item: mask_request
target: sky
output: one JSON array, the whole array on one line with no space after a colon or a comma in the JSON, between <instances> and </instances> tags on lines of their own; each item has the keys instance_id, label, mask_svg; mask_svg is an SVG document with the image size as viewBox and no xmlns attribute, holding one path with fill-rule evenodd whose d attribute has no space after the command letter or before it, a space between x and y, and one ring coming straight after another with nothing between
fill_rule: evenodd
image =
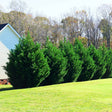
<instances>
[{"instance_id":1,"label":"sky","mask_svg":"<svg viewBox=\"0 0 112 112\"><path fill-rule=\"evenodd\" d=\"M36 16L39 15L40 15L53 18L58 18L74 10L74 9L81 10L79 9L83 9L87 10L87 9L91 10L92 14L93 13L97 12L97 8L103 4L111 4L112 6L112 0L20 0L23 1L26 3L27 7L27 12L31 13ZM2 6L6 12L7 10L8 12L9 6L9 5L12 0L0 0L0 6Z\"/></svg>"}]
</instances>

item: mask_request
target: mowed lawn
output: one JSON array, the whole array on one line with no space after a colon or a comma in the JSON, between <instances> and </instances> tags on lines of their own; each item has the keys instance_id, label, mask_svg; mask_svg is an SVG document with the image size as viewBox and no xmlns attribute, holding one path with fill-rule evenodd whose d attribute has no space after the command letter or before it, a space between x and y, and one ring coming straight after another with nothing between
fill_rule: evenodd
<instances>
[{"instance_id":1,"label":"mowed lawn","mask_svg":"<svg viewBox=\"0 0 112 112\"><path fill-rule=\"evenodd\" d=\"M112 112L112 79L102 79L104 80L99 80L83 82L78 82L62 84L49 86L39 87L35 88L21 89L14 89L16 90L11 89L11 86L1 86L0 84L0 112Z\"/></svg>"}]
</instances>

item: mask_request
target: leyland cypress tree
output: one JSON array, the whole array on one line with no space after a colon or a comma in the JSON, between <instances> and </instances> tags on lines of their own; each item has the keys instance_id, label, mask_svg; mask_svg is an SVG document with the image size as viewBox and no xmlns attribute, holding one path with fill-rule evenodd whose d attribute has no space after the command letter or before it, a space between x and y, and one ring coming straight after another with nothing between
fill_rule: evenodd
<instances>
[{"instance_id":1,"label":"leyland cypress tree","mask_svg":"<svg viewBox=\"0 0 112 112\"><path fill-rule=\"evenodd\" d=\"M95 65L93 60L90 56L87 50L83 45L82 42L77 39L76 38L74 45L74 52L78 54L80 58L80 59L83 63L82 66L82 70L80 75L78 79L78 81L84 81L92 79L94 75L96 68L95 70Z\"/></svg>"},{"instance_id":2,"label":"leyland cypress tree","mask_svg":"<svg viewBox=\"0 0 112 112\"><path fill-rule=\"evenodd\" d=\"M60 83L64 81L64 79L63 79L66 74L66 66L67 62L66 64L66 59L64 58L62 53L60 49L59 49L48 40L50 39L47 39L44 50L45 58L46 56L50 69L50 75L43 81L41 85L47 85L56 84Z\"/></svg>"},{"instance_id":3,"label":"leyland cypress tree","mask_svg":"<svg viewBox=\"0 0 112 112\"><path fill-rule=\"evenodd\" d=\"M106 71L102 78L112 78L112 49L107 50L106 48L106 56L105 60L106 66Z\"/></svg>"},{"instance_id":4,"label":"leyland cypress tree","mask_svg":"<svg viewBox=\"0 0 112 112\"><path fill-rule=\"evenodd\" d=\"M81 72L82 68L82 63L79 59L79 56L74 52L73 45L68 41L67 43L65 39L63 43L61 40L60 44L59 48L60 48L63 54L63 55L67 60L67 73L64 78L64 82L68 82L77 81L78 78Z\"/></svg>"},{"instance_id":5,"label":"leyland cypress tree","mask_svg":"<svg viewBox=\"0 0 112 112\"><path fill-rule=\"evenodd\" d=\"M106 70L105 67L106 66L105 59L106 54L105 53L103 57L103 52L102 50L101 52L102 48L98 49L96 49L92 44L88 49L90 55L93 59L95 63L96 69L96 71L92 79L98 79L102 78L102 77L104 74Z\"/></svg>"},{"instance_id":6,"label":"leyland cypress tree","mask_svg":"<svg viewBox=\"0 0 112 112\"><path fill-rule=\"evenodd\" d=\"M9 57L9 61L4 68L5 68L7 74L9 78L10 83L12 84L14 88L23 88L39 86L39 85L49 74L49 67L46 59L45 58L43 53L41 49L40 50L40 45L39 43L35 44L31 38L29 34L28 34L26 38L24 38L20 39L19 43L20 44L16 45L16 48L10 51Z\"/></svg>"},{"instance_id":7,"label":"leyland cypress tree","mask_svg":"<svg viewBox=\"0 0 112 112\"><path fill-rule=\"evenodd\" d=\"M106 67L105 58L106 54L105 53L103 57L103 52L101 51L102 49L103 48L97 49L92 45L88 48L89 53L93 59L95 63L96 69L96 71L92 79L98 79L102 78L102 77L104 74L106 70L105 65Z\"/></svg>"},{"instance_id":8,"label":"leyland cypress tree","mask_svg":"<svg viewBox=\"0 0 112 112\"><path fill-rule=\"evenodd\" d=\"M110 58L111 54L111 52L109 53L110 50L105 47L105 45L101 46L98 50L100 52L102 60L103 60L103 66L105 69L104 73L103 73L101 78L106 78L106 74L110 72L111 72L112 68L111 66L112 64L109 62L112 58ZM107 70L108 70L108 71L107 72ZM109 77L109 74L108 75Z\"/></svg>"}]
</instances>

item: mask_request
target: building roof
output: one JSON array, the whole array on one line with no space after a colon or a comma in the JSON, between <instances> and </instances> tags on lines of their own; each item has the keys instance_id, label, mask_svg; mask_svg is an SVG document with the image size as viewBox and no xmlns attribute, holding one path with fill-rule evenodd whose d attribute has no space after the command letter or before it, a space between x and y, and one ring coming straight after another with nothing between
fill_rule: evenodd
<instances>
[{"instance_id":1,"label":"building roof","mask_svg":"<svg viewBox=\"0 0 112 112\"><path fill-rule=\"evenodd\" d=\"M4 23L6 24L0 24L0 30L1 30L9 23Z\"/></svg>"},{"instance_id":2,"label":"building roof","mask_svg":"<svg viewBox=\"0 0 112 112\"><path fill-rule=\"evenodd\" d=\"M15 34L18 38L22 38L21 37L13 27L8 23L3 23L5 24L0 24L0 31L1 33L3 29L4 30L6 27L9 27Z\"/></svg>"}]
</instances>

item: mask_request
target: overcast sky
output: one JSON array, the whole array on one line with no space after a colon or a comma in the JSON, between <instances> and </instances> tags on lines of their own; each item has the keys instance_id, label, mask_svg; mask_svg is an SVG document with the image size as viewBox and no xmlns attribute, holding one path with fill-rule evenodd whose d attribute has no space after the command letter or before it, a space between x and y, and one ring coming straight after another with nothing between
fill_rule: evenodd
<instances>
[{"instance_id":1,"label":"overcast sky","mask_svg":"<svg viewBox=\"0 0 112 112\"><path fill-rule=\"evenodd\" d=\"M27 7L28 11L29 11L36 15L37 14L38 14L49 17L57 17L57 18L71 11L72 10L74 9L72 8L83 9L90 9L92 13L96 13L94 12L97 11L97 7L98 7L102 4L111 4L112 6L112 0L20 0L23 1L27 4ZM3 7L5 11L9 9L9 5L12 0L0 0L0 6L2 6Z\"/></svg>"}]
</instances>

